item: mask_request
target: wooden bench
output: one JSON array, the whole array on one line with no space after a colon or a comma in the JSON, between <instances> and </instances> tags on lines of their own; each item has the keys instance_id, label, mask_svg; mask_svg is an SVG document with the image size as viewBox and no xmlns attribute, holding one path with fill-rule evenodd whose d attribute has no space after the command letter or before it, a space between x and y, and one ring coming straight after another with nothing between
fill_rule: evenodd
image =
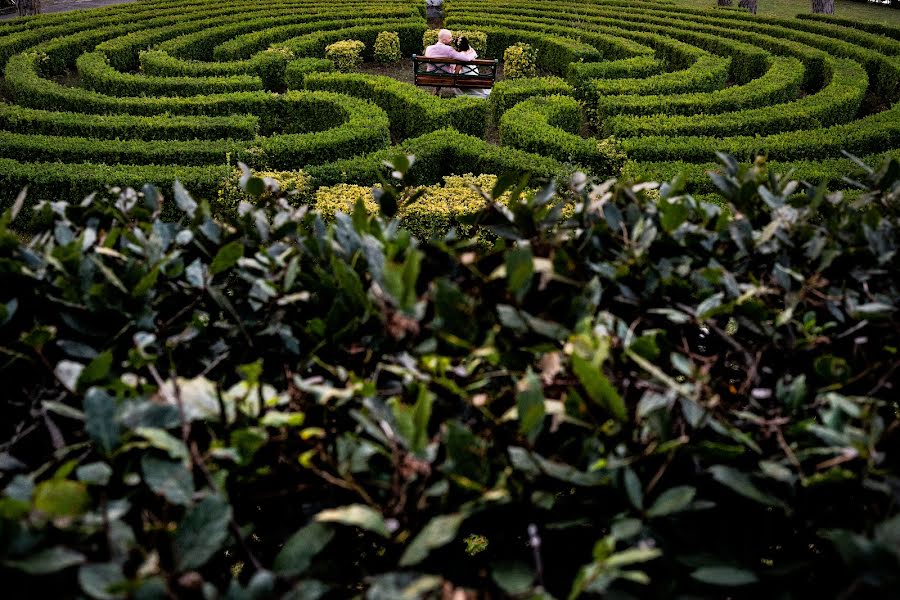
<instances>
[{"instance_id":1,"label":"wooden bench","mask_svg":"<svg viewBox=\"0 0 900 600\"><path fill-rule=\"evenodd\" d=\"M445 58L429 58L417 55L412 56L416 86L435 87L438 94L443 87L466 89L491 89L496 81L499 60L477 59L469 61L463 61Z\"/></svg>"}]
</instances>

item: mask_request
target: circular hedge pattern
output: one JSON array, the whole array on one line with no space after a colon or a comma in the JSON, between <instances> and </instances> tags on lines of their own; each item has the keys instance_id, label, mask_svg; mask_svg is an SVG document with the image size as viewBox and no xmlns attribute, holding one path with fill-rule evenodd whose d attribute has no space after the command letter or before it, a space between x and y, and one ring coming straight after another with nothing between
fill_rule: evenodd
<instances>
[{"instance_id":1,"label":"circular hedge pattern","mask_svg":"<svg viewBox=\"0 0 900 600\"><path fill-rule=\"evenodd\" d=\"M222 5L211 0L160 1L0 22L0 67L3 73L0 109L0 204L8 205L19 186L30 185L32 199L76 199L106 184L139 186L145 182L166 185L177 179L200 194L214 199L239 160L266 172L303 170L314 188L349 183L372 183L384 160L400 150L418 156L411 175L422 184L435 184L448 175L526 169L542 176L564 175L578 167L599 175L665 179L685 170L700 194L711 184L702 174L721 150L745 159L760 151L806 180L835 182L852 167L843 150L873 162L900 151L900 28L806 14L797 19L762 18L733 9L695 10L660 1L451 0L444 13L448 28L485 32L488 57L501 57L508 46L521 41L534 47L543 77L500 81L487 101L471 97L445 99L384 76L335 73L323 58L326 45L345 38L362 40L369 60L379 32L397 32L404 56L421 50L426 24L425 3L402 0L276 0L260 5ZM499 133L499 145L484 141L493 124Z\"/></svg>"}]
</instances>

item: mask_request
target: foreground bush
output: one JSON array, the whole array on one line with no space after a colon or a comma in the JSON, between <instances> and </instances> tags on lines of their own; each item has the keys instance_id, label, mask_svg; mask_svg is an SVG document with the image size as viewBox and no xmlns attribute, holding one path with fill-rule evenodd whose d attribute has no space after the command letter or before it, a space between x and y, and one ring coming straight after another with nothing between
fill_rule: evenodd
<instances>
[{"instance_id":1,"label":"foreground bush","mask_svg":"<svg viewBox=\"0 0 900 600\"><path fill-rule=\"evenodd\" d=\"M679 180L662 186L575 182L557 198L552 185L521 196L537 182L503 176L469 223L482 237L418 241L392 221L367 216L362 204L327 225L313 213L278 198L275 178L241 177L242 188L261 199L219 222L178 184L166 200L152 187L44 206L55 222L26 244L14 231L22 201L0 218L0 375L4 384L0 445L0 566L6 590L26 590L34 597L247 598L439 598L469 588L482 597L568 597L609 592L609 597L779 598L890 597L900 589L897 368L900 166L895 161L868 175L853 202L766 171L764 163L741 167L729 160L714 180L726 210L682 194ZM382 182L376 197L388 218L418 198L397 179ZM182 216L173 222L159 219L161 203L174 204ZM393 164L400 179L409 165L403 157ZM509 193L507 207L488 200Z\"/></svg>"}]
</instances>

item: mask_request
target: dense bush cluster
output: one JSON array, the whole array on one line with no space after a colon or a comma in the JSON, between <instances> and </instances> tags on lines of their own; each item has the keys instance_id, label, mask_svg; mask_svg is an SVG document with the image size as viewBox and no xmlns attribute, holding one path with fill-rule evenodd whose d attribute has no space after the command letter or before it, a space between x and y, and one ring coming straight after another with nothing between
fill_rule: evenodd
<instances>
[{"instance_id":1,"label":"dense bush cluster","mask_svg":"<svg viewBox=\"0 0 900 600\"><path fill-rule=\"evenodd\" d=\"M466 595L525 598L634 597L746 598L891 597L900 592L900 424L896 390L900 340L900 163L894 160L866 173L854 200L787 178L760 161L745 166L724 155L715 205L684 194L682 178L660 185L592 181L579 174L564 186L523 176L447 178L444 189L410 187L419 157L396 157L375 191L344 184L313 194L326 220L278 186L279 173L239 174L237 208L218 218L179 184L166 197L150 185L40 205L50 220L26 242L14 228L26 218L25 193L0 218L0 367L5 393L0 430L0 570L9 596L76 598L442 598ZM458 194L472 208L444 238L415 238L400 224L420 202L447 205L441 194ZM311 190L308 180L294 179L294 190Z\"/></svg>"}]
</instances>

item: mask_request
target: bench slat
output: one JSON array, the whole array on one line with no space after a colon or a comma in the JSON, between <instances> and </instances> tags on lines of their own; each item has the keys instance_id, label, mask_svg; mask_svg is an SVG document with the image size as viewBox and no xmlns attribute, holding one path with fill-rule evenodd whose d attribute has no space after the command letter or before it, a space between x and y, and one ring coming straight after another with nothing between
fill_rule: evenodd
<instances>
[{"instance_id":1,"label":"bench slat","mask_svg":"<svg viewBox=\"0 0 900 600\"><path fill-rule=\"evenodd\" d=\"M446 58L429 58L413 54L415 85L433 87L450 87L487 89L492 88L496 80L497 70L500 60L476 59L469 61L463 61ZM463 68L461 73L448 73L442 69L449 67L454 68L460 64ZM478 67L478 74L465 72L473 70ZM429 71L428 67L433 67Z\"/></svg>"}]
</instances>

